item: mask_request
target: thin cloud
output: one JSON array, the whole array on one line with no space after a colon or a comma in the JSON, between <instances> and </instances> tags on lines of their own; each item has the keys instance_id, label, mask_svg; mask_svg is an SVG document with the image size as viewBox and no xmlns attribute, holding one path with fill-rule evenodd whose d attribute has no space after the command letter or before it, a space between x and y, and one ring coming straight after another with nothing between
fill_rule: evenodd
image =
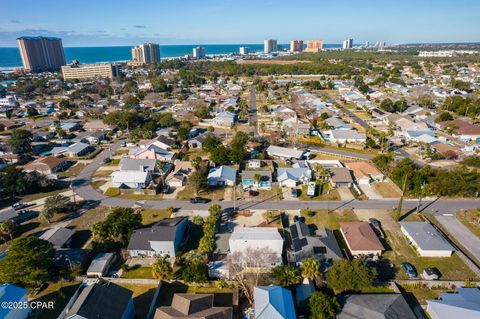
<instances>
[{"instance_id":1,"label":"thin cloud","mask_svg":"<svg viewBox=\"0 0 480 319\"><path fill-rule=\"evenodd\" d=\"M15 24L19 24L22 23L18 20L10 20L10 23Z\"/></svg>"},{"instance_id":2,"label":"thin cloud","mask_svg":"<svg viewBox=\"0 0 480 319\"><path fill-rule=\"evenodd\" d=\"M144 29L147 27L144 25L134 25L135 28Z\"/></svg>"}]
</instances>

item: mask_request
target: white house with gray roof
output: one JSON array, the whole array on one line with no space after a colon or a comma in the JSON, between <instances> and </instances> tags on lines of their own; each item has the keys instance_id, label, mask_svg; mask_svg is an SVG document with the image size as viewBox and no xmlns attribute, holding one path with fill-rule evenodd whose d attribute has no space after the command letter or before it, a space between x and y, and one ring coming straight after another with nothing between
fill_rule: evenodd
<instances>
[{"instance_id":1,"label":"white house with gray roof","mask_svg":"<svg viewBox=\"0 0 480 319\"><path fill-rule=\"evenodd\" d=\"M476 319L480 318L480 288L459 288L457 293L441 293L439 299L431 300L427 300L427 312L432 319Z\"/></svg>"},{"instance_id":2,"label":"white house with gray roof","mask_svg":"<svg viewBox=\"0 0 480 319\"><path fill-rule=\"evenodd\" d=\"M293 167L289 168L277 168L277 180L280 186L285 187L295 187L300 184L304 184L308 183L311 179L312 175L312 171L307 167Z\"/></svg>"},{"instance_id":3,"label":"white house with gray roof","mask_svg":"<svg viewBox=\"0 0 480 319\"><path fill-rule=\"evenodd\" d=\"M150 227L138 229L133 232L128 245L127 250L130 257L175 257L177 252L181 245L188 222L187 217L176 217L162 220Z\"/></svg>"},{"instance_id":4,"label":"white house with gray roof","mask_svg":"<svg viewBox=\"0 0 480 319\"><path fill-rule=\"evenodd\" d=\"M267 154L272 157L286 159L300 159L304 156L304 151L302 150L298 150L271 145L266 149Z\"/></svg>"},{"instance_id":5,"label":"white house with gray roof","mask_svg":"<svg viewBox=\"0 0 480 319\"><path fill-rule=\"evenodd\" d=\"M402 233L407 237L416 249L420 256L425 257L450 257L455 250L455 248L444 238L442 234L433 227L433 225L428 222L400 222Z\"/></svg>"},{"instance_id":6,"label":"white house with gray roof","mask_svg":"<svg viewBox=\"0 0 480 319\"><path fill-rule=\"evenodd\" d=\"M140 171L144 172L157 173L158 171L157 162L159 162L155 159L144 159L126 158L122 158L120 161L119 165L120 171Z\"/></svg>"}]
</instances>

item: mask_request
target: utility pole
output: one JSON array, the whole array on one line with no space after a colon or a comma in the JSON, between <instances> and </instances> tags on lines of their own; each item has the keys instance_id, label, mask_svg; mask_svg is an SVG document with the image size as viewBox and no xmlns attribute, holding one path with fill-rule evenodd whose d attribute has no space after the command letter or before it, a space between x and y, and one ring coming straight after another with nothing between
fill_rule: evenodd
<instances>
[{"instance_id":1,"label":"utility pole","mask_svg":"<svg viewBox=\"0 0 480 319\"><path fill-rule=\"evenodd\" d=\"M74 185L74 181L73 183L71 176L70 179L70 188L72 189L73 197L74 206L76 209L76 199Z\"/></svg>"},{"instance_id":2,"label":"utility pole","mask_svg":"<svg viewBox=\"0 0 480 319\"><path fill-rule=\"evenodd\" d=\"M420 211L421 201L422 203L423 192L425 185L425 181L423 181L421 188L421 189L418 202L416 211L417 215Z\"/></svg>"},{"instance_id":3,"label":"utility pole","mask_svg":"<svg viewBox=\"0 0 480 319\"><path fill-rule=\"evenodd\" d=\"M235 174L234 181L233 190L234 194L233 192L233 211L235 214L236 210L236 172Z\"/></svg>"}]
</instances>

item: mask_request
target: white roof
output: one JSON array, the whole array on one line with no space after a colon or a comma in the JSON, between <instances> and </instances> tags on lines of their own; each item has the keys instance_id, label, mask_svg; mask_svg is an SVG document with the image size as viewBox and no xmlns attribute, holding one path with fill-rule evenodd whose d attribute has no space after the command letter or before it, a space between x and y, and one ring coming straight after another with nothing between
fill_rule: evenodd
<instances>
[{"instance_id":1,"label":"white roof","mask_svg":"<svg viewBox=\"0 0 480 319\"><path fill-rule=\"evenodd\" d=\"M423 250L452 251L456 251L453 247L429 222L400 222L401 226L404 230L412 239L419 248Z\"/></svg>"},{"instance_id":2,"label":"white roof","mask_svg":"<svg viewBox=\"0 0 480 319\"><path fill-rule=\"evenodd\" d=\"M235 227L233 232L230 237L230 240L275 240L284 241L277 229L273 227Z\"/></svg>"},{"instance_id":3,"label":"white roof","mask_svg":"<svg viewBox=\"0 0 480 319\"><path fill-rule=\"evenodd\" d=\"M209 172L207 178L221 178L232 181L235 181L236 173L236 169L227 166L221 165L223 166L212 168Z\"/></svg>"},{"instance_id":4,"label":"white roof","mask_svg":"<svg viewBox=\"0 0 480 319\"><path fill-rule=\"evenodd\" d=\"M293 158L298 159L302 157L304 153L304 151L287 148L271 145L266 150L269 155L274 156L289 158Z\"/></svg>"},{"instance_id":5,"label":"white roof","mask_svg":"<svg viewBox=\"0 0 480 319\"><path fill-rule=\"evenodd\" d=\"M459 318L466 319L475 319L480 318L480 290L477 288L459 288L457 293L444 293L440 295L441 299L439 300L427 300L429 314L433 317L441 319L455 319Z\"/></svg>"},{"instance_id":6,"label":"white roof","mask_svg":"<svg viewBox=\"0 0 480 319\"><path fill-rule=\"evenodd\" d=\"M147 170L147 172L141 171L116 171L111 174L113 184L114 183L145 183L147 179L150 174Z\"/></svg>"},{"instance_id":7,"label":"white roof","mask_svg":"<svg viewBox=\"0 0 480 319\"><path fill-rule=\"evenodd\" d=\"M355 130L350 130L346 129L348 130L332 130L331 132L332 138L339 139L349 139L366 140L366 136L365 133L361 133Z\"/></svg>"}]
</instances>

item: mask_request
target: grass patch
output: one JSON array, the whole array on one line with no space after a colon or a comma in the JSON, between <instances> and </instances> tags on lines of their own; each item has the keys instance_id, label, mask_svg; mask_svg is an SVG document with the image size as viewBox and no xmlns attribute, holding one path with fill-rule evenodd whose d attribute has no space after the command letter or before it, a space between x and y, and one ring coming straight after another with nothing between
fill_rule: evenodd
<instances>
[{"instance_id":1,"label":"grass patch","mask_svg":"<svg viewBox=\"0 0 480 319\"><path fill-rule=\"evenodd\" d=\"M171 217L170 216L170 214L165 210L145 209L141 211L142 219L142 224L145 225L149 225L159 221L163 219Z\"/></svg>"},{"instance_id":2,"label":"grass patch","mask_svg":"<svg viewBox=\"0 0 480 319\"><path fill-rule=\"evenodd\" d=\"M95 177L108 177L115 171L113 170L98 170L92 175Z\"/></svg>"},{"instance_id":3,"label":"grass patch","mask_svg":"<svg viewBox=\"0 0 480 319\"><path fill-rule=\"evenodd\" d=\"M332 211L328 212L327 210L314 210L315 214L310 217L307 211L301 211L301 216L305 217L305 224L313 224L319 227L323 227L328 228L333 230L340 229L340 223L343 222L359 221L353 210Z\"/></svg>"},{"instance_id":4,"label":"grass patch","mask_svg":"<svg viewBox=\"0 0 480 319\"><path fill-rule=\"evenodd\" d=\"M383 197L386 198L396 198L400 196L400 195L393 185L387 182L376 182L372 184L377 192Z\"/></svg>"},{"instance_id":5,"label":"grass patch","mask_svg":"<svg viewBox=\"0 0 480 319\"><path fill-rule=\"evenodd\" d=\"M143 266L141 267L135 268L127 272L124 271L122 274L122 278L138 278L153 279L152 271L152 267Z\"/></svg>"},{"instance_id":6,"label":"grass patch","mask_svg":"<svg viewBox=\"0 0 480 319\"><path fill-rule=\"evenodd\" d=\"M112 160L104 165L109 166L115 166L119 165L120 161L120 159L110 159Z\"/></svg>"},{"instance_id":7,"label":"grass patch","mask_svg":"<svg viewBox=\"0 0 480 319\"><path fill-rule=\"evenodd\" d=\"M431 288L421 284L416 283L414 284L405 284L400 286L405 292L404 294L406 298L408 303L411 304L417 301L419 304L424 305L426 304L426 300L434 299L438 298L440 293L453 292L445 287L435 287Z\"/></svg>"},{"instance_id":8,"label":"grass patch","mask_svg":"<svg viewBox=\"0 0 480 319\"><path fill-rule=\"evenodd\" d=\"M54 305L53 309L39 309L36 313L36 318L41 319L57 318L66 305L80 285L80 282L74 281L72 282L60 281L58 282L50 283L44 290L40 291L37 295L33 297L33 301L39 301L46 302L53 301Z\"/></svg>"},{"instance_id":9,"label":"grass patch","mask_svg":"<svg viewBox=\"0 0 480 319\"><path fill-rule=\"evenodd\" d=\"M143 319L147 318L148 312L151 304L153 300L154 294L157 287L156 285L134 284L125 284L123 283L118 285L128 289L133 292L132 296L134 304L136 314L135 318L139 319Z\"/></svg>"},{"instance_id":10,"label":"grass patch","mask_svg":"<svg viewBox=\"0 0 480 319\"><path fill-rule=\"evenodd\" d=\"M107 189L104 194L108 196L115 197L120 195L120 193L119 189L114 187L111 187Z\"/></svg>"},{"instance_id":11,"label":"grass patch","mask_svg":"<svg viewBox=\"0 0 480 319\"><path fill-rule=\"evenodd\" d=\"M214 300L214 306L230 306L236 303L231 295L233 293L233 289L229 288L218 288L214 286L190 286L180 283L173 282L175 283L164 283L161 288L160 291L156 306L158 307L165 306L170 306L172 302L175 293L203 293L216 294Z\"/></svg>"},{"instance_id":12,"label":"grass patch","mask_svg":"<svg viewBox=\"0 0 480 319\"><path fill-rule=\"evenodd\" d=\"M462 223L474 234L478 237L480 238L480 208L475 210L461 211L456 213L456 218Z\"/></svg>"},{"instance_id":13,"label":"grass patch","mask_svg":"<svg viewBox=\"0 0 480 319\"><path fill-rule=\"evenodd\" d=\"M224 188L216 188L206 187L208 188L202 191L198 194L200 197L207 198L213 201L224 200L225 190ZM178 192L177 197L178 200L188 200L191 198L195 197L195 193L193 188L187 184L187 186L182 190Z\"/></svg>"},{"instance_id":14,"label":"grass patch","mask_svg":"<svg viewBox=\"0 0 480 319\"><path fill-rule=\"evenodd\" d=\"M118 197L126 199L139 200L161 200L162 198L162 194L153 195L143 194L119 194L119 196Z\"/></svg>"},{"instance_id":15,"label":"grass patch","mask_svg":"<svg viewBox=\"0 0 480 319\"><path fill-rule=\"evenodd\" d=\"M118 156L126 154L130 153L129 152L129 150L127 149L123 149L121 150L117 150L114 154L114 156Z\"/></svg>"},{"instance_id":16,"label":"grass patch","mask_svg":"<svg viewBox=\"0 0 480 319\"><path fill-rule=\"evenodd\" d=\"M107 183L107 181L99 180L97 181L91 182L90 184L94 189L98 189L103 185L106 183Z\"/></svg>"},{"instance_id":17,"label":"grass patch","mask_svg":"<svg viewBox=\"0 0 480 319\"><path fill-rule=\"evenodd\" d=\"M86 164L84 163L78 163L78 162L72 166L65 171L63 172L59 172L58 175L62 177L74 177L78 175L86 166Z\"/></svg>"}]
</instances>

